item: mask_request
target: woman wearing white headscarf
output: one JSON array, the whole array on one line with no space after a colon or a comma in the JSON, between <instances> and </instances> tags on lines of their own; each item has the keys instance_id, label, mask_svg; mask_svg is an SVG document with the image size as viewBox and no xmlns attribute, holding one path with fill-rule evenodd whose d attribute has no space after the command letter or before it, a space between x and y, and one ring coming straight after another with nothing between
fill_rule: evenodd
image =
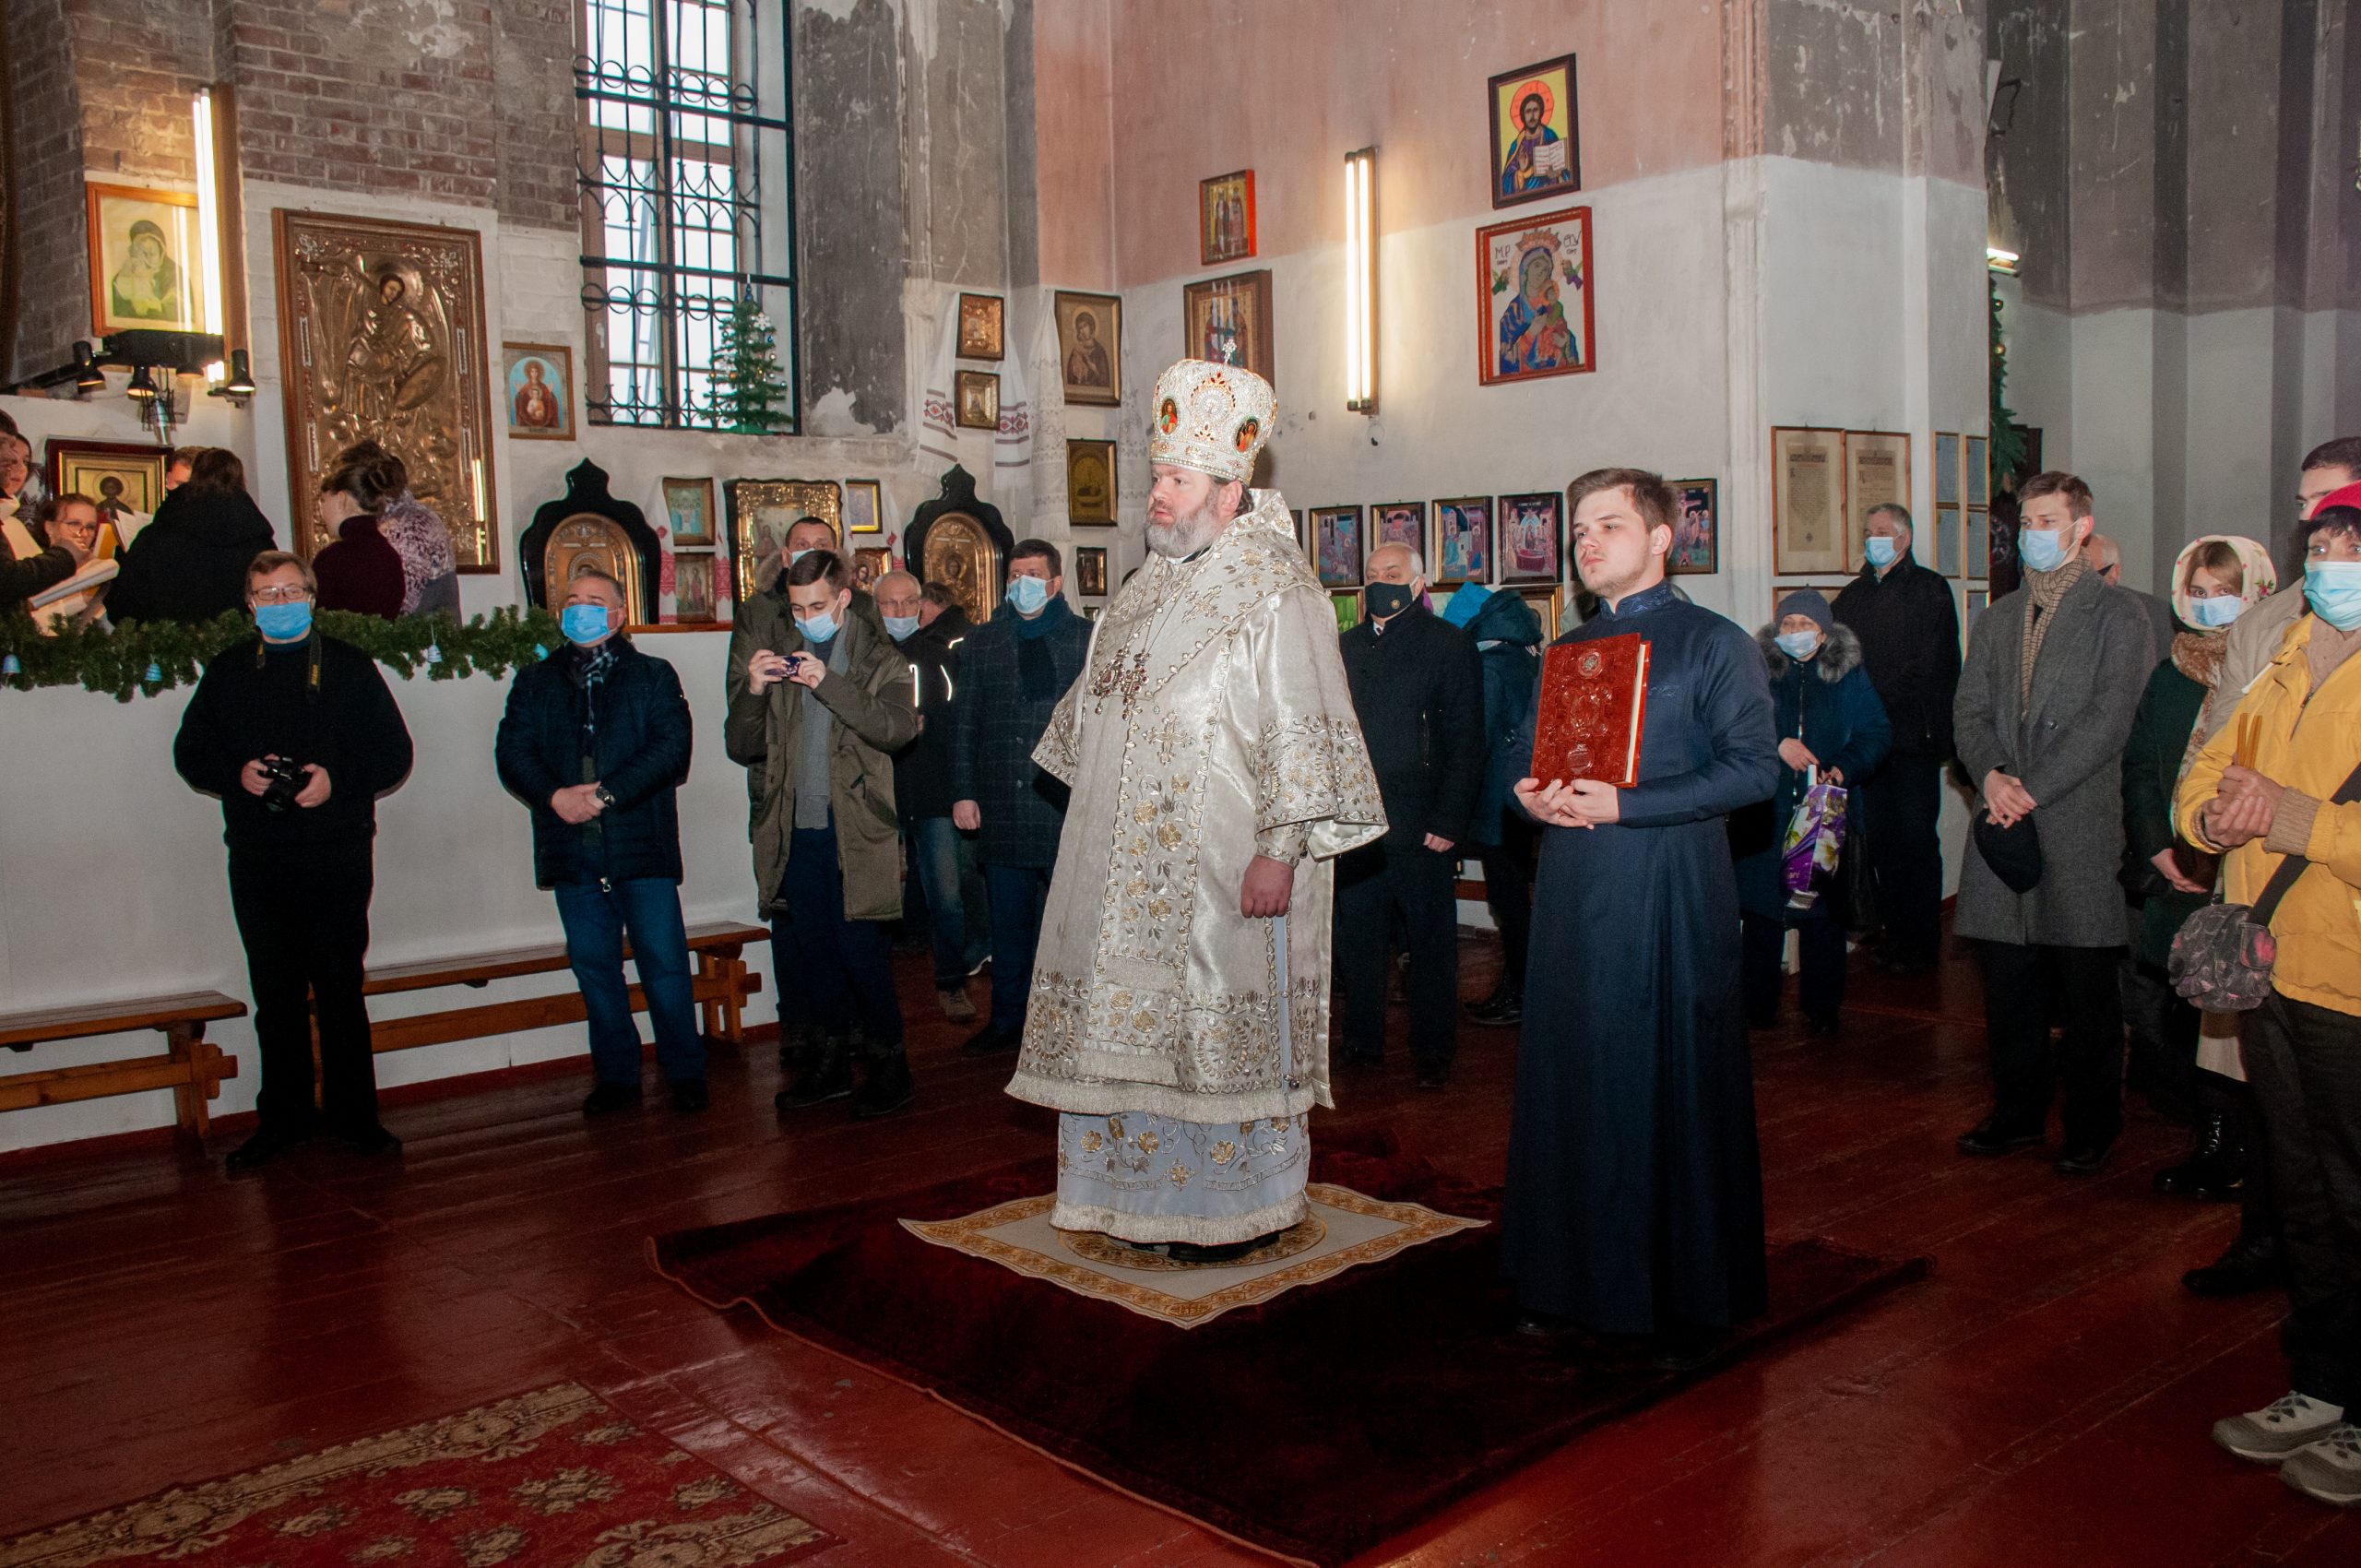
<instances>
[{"instance_id":1,"label":"woman wearing white headscarf","mask_svg":"<svg viewBox=\"0 0 2361 1568\"><path fill-rule=\"evenodd\" d=\"M2171 816L2172 793L2192 747L2197 718L2220 671L2229 627L2244 612L2273 592L2277 581L2265 547L2241 536L2208 535L2184 547L2175 564L2171 602L2177 627L2168 656L2155 670L2144 692L2123 762L2127 840L2125 882L2144 898L2136 958L2156 1008L2133 1029L2133 1080L2162 1111L2192 1121L2193 1137L2189 1158L2155 1176L2157 1191L2219 1202L2237 1196L2243 1182L2263 1180L2248 1155L2239 1115L2244 1085L2219 1069L2236 1064L2201 1049L2200 1013L2171 992L2165 974L2171 944L2181 925L2210 898L2215 873L2210 859L2176 841Z\"/></svg>"}]
</instances>

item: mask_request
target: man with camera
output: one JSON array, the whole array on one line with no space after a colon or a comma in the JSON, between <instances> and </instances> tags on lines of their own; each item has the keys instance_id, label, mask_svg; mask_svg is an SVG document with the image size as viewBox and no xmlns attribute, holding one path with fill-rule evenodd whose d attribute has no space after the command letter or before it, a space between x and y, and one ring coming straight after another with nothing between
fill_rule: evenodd
<instances>
[{"instance_id":1,"label":"man with camera","mask_svg":"<svg viewBox=\"0 0 2361 1568\"><path fill-rule=\"evenodd\" d=\"M730 644L726 750L750 771L751 829L758 893L772 922L781 983L784 1063L792 1052L800 1075L774 1099L779 1110L801 1109L852 1095L856 1117L887 1116L909 1103L913 1094L884 926L901 913L902 861L892 756L919 734L908 664L882 628L854 612L851 571L844 556L817 547L789 564L784 595L756 595L741 611ZM856 1027L865 1074L856 1096L853 1079Z\"/></svg>"},{"instance_id":2,"label":"man with camera","mask_svg":"<svg viewBox=\"0 0 2361 1568\"><path fill-rule=\"evenodd\" d=\"M397 1153L401 1144L378 1122L370 1025L362 991L374 867L374 801L404 780L413 761L410 737L379 671L368 654L313 629L315 581L306 562L275 549L256 555L246 571L246 599L260 635L215 657L192 695L175 742L175 766L191 787L222 801L231 907L248 959L260 1066L259 1131L228 1157L231 1173L255 1169L309 1137L316 1122L363 1154ZM316 1117L308 999L317 1015L320 1093Z\"/></svg>"}]
</instances>

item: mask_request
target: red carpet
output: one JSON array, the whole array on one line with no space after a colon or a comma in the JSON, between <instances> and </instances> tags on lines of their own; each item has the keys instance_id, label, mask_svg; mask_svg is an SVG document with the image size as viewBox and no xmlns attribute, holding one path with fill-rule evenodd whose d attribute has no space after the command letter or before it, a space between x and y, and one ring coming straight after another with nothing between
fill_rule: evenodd
<instances>
[{"instance_id":1,"label":"red carpet","mask_svg":"<svg viewBox=\"0 0 2361 1568\"><path fill-rule=\"evenodd\" d=\"M1047 1160L885 1198L658 1236L651 1246L657 1270L714 1306L748 1302L769 1323L924 1389L1105 1482L1285 1557L1334 1565L1390 1538L1593 1426L1657 1399L1681 1384L1625 1347L1531 1342L1513 1333L1513 1303L1499 1279L1499 1226L1457 1233L1184 1332L917 1238L897 1221L949 1218L1050 1189L1054 1176ZM1771 1312L1730 1342L1722 1365L1926 1271L1926 1261L1872 1257L1811 1239L1775 1248L1770 1257ZM1313 1179L1458 1215L1497 1220L1500 1196L1416 1166L1332 1147L1316 1157Z\"/></svg>"},{"instance_id":2,"label":"red carpet","mask_svg":"<svg viewBox=\"0 0 2361 1568\"><path fill-rule=\"evenodd\" d=\"M498 1568L503 1564L576 1564L583 1568L626 1568L635 1564L695 1564L699 1568L744 1568L785 1562L835 1543L835 1538L754 1494L682 1449L638 1428L583 1388L564 1384L216 1481L172 1489L139 1502L0 1543L0 1562L35 1567L135 1560L311 1568L380 1563Z\"/></svg>"}]
</instances>

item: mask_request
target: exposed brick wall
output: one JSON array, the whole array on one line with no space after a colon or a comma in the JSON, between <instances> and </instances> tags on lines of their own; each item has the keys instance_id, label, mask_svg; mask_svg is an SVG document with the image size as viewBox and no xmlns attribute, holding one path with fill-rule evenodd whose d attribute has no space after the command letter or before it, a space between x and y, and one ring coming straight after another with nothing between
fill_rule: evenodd
<instances>
[{"instance_id":1,"label":"exposed brick wall","mask_svg":"<svg viewBox=\"0 0 2361 1568\"><path fill-rule=\"evenodd\" d=\"M18 300L14 365L6 368L8 379L18 379L62 362L73 339L89 335L89 315L83 194L83 143L80 99L76 88L63 0L7 0L6 88L12 98L15 162L12 197L18 232Z\"/></svg>"},{"instance_id":2,"label":"exposed brick wall","mask_svg":"<svg viewBox=\"0 0 2361 1568\"><path fill-rule=\"evenodd\" d=\"M213 18L202 0L73 0L69 7L84 137L84 165L93 177L105 181L193 189L196 178L190 101L195 90L215 80Z\"/></svg>"},{"instance_id":3,"label":"exposed brick wall","mask_svg":"<svg viewBox=\"0 0 2361 1568\"><path fill-rule=\"evenodd\" d=\"M495 30L488 0L217 0L228 9L226 74L240 94L240 151L245 177L353 193L415 195L493 208L500 177L503 116L495 86Z\"/></svg>"},{"instance_id":4,"label":"exposed brick wall","mask_svg":"<svg viewBox=\"0 0 2361 1568\"><path fill-rule=\"evenodd\" d=\"M494 12L497 33L494 61L500 110L498 209L504 219L530 227L576 230L581 209L575 171L579 108L573 91L576 0L500 0Z\"/></svg>"}]
</instances>

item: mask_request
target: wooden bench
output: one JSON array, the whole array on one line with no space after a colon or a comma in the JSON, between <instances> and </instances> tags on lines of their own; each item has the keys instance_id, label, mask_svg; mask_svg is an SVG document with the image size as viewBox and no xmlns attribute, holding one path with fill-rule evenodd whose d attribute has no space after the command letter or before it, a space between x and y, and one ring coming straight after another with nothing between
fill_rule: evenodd
<instances>
[{"instance_id":1,"label":"wooden bench","mask_svg":"<svg viewBox=\"0 0 2361 1568\"><path fill-rule=\"evenodd\" d=\"M557 993L372 1021L373 1049L378 1053L581 1022L587 1015L578 989ZM702 1031L709 1042L735 1047L743 1042L742 1004L761 990L761 977L751 972L742 956L746 944L770 939L767 926L709 921L687 927L688 946L696 962L691 988L701 1013ZM563 941L496 952L372 967L365 973L363 994L374 996L458 985L481 989L495 980L566 970L570 965ZM644 990L635 983L628 989L634 1012L647 1010Z\"/></svg>"},{"instance_id":2,"label":"wooden bench","mask_svg":"<svg viewBox=\"0 0 2361 1568\"><path fill-rule=\"evenodd\" d=\"M0 1045L28 1051L34 1044L154 1028L165 1034L168 1053L0 1075L0 1111L72 1102L168 1087L174 1091L177 1126L184 1132L199 1137L210 1128L208 1102L218 1097L220 1080L238 1075L236 1061L204 1038L207 1023L245 1016L247 1004L216 991L0 1014Z\"/></svg>"}]
</instances>

